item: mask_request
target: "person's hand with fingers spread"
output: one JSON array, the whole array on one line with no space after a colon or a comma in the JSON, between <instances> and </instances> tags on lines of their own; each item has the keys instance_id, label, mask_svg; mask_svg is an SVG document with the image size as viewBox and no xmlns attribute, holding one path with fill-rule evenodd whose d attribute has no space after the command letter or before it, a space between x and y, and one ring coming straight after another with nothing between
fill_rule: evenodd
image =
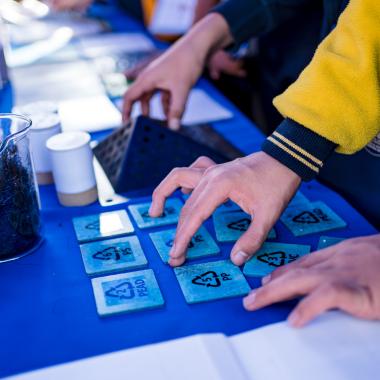
<instances>
[{"instance_id":1,"label":"person's hand with fingers spread","mask_svg":"<svg viewBox=\"0 0 380 380\"><path fill-rule=\"evenodd\" d=\"M295 327L301 327L318 315L330 309L338 308L357 317L368 319L380 319L380 234L372 236L350 239L333 246L311 254L276 270L271 275L264 278L262 287L251 292L243 301L247 310L256 310L276 302L282 301L301 296L305 296L289 316L288 321Z\"/></svg>"},{"instance_id":2,"label":"person's hand with fingers spread","mask_svg":"<svg viewBox=\"0 0 380 380\"><path fill-rule=\"evenodd\" d=\"M154 61L145 69L141 72L137 79L125 93L123 107L123 121L128 123L134 102L140 101L143 115L149 115L149 101L155 92L160 91L163 109L168 121L169 128L177 130L180 126L180 120L184 111L187 98L190 90L201 74L208 58L211 53L229 44L232 40L228 26L224 18L218 14L210 14L195 25L190 32L179 40L166 52Z\"/></svg>"},{"instance_id":3,"label":"person's hand with fingers spread","mask_svg":"<svg viewBox=\"0 0 380 380\"><path fill-rule=\"evenodd\" d=\"M175 266L181 265L185 261L187 248L193 236L203 223L214 211L221 204L229 199L235 202L247 213L253 217L252 223L248 229L235 244L231 252L231 260L237 265L241 265L249 259L260 247L265 240L270 230L296 191L300 183L300 177L275 159L263 152L259 152L224 164L216 165L210 160L205 158L198 159L196 163L188 168L176 168L163 180L153 193L150 216L157 217L161 215L164 209L165 201L177 188L193 189L191 195L182 209L173 246L170 253L170 265Z\"/></svg>"}]
</instances>

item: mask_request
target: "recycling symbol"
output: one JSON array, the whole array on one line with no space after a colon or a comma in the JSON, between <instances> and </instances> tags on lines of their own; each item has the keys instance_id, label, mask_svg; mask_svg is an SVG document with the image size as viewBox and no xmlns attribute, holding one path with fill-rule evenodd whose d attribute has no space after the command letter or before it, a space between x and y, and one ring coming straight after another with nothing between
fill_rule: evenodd
<instances>
[{"instance_id":1,"label":"recycling symbol","mask_svg":"<svg viewBox=\"0 0 380 380\"><path fill-rule=\"evenodd\" d=\"M122 256L126 256L127 255L132 254L132 250L128 247L127 248L113 247L109 247L105 249L100 251L99 251L91 256L95 259L107 261L109 260L113 260L117 261L120 260Z\"/></svg>"},{"instance_id":2,"label":"recycling symbol","mask_svg":"<svg viewBox=\"0 0 380 380\"><path fill-rule=\"evenodd\" d=\"M108 290L105 293L106 296L121 299L131 299L135 297L135 293L133 284L128 281L126 281L114 287L112 287Z\"/></svg>"},{"instance_id":3,"label":"recycling symbol","mask_svg":"<svg viewBox=\"0 0 380 380\"><path fill-rule=\"evenodd\" d=\"M85 226L86 229L91 230L99 230L100 226L100 224L99 220L97 220L95 221L90 223Z\"/></svg>"},{"instance_id":4,"label":"recycling symbol","mask_svg":"<svg viewBox=\"0 0 380 380\"><path fill-rule=\"evenodd\" d=\"M230 229L241 231L247 231L248 228L251 222L252 221L248 218L244 218L239 220L228 224L227 227Z\"/></svg>"},{"instance_id":5,"label":"recycling symbol","mask_svg":"<svg viewBox=\"0 0 380 380\"><path fill-rule=\"evenodd\" d=\"M215 288L220 286L221 282L217 273L213 271L210 271L206 272L201 275L196 276L192 281L193 284L198 285L209 287L213 287Z\"/></svg>"},{"instance_id":6,"label":"recycling symbol","mask_svg":"<svg viewBox=\"0 0 380 380\"><path fill-rule=\"evenodd\" d=\"M292 218L293 222L303 224L315 224L320 222L320 221L312 212L308 211L305 211L300 214Z\"/></svg>"},{"instance_id":7,"label":"recycling symbol","mask_svg":"<svg viewBox=\"0 0 380 380\"><path fill-rule=\"evenodd\" d=\"M287 258L287 256L285 252L280 251L276 251L276 252L269 253L265 253L257 256L258 260L267 264L270 266L277 267L283 266L284 264L289 263L296 260L299 256L300 255L294 254L289 254Z\"/></svg>"},{"instance_id":8,"label":"recycling symbol","mask_svg":"<svg viewBox=\"0 0 380 380\"><path fill-rule=\"evenodd\" d=\"M166 246L171 247L173 246L174 239L169 239L169 240L165 242ZM193 240L191 240L188 245L188 249L192 248L194 247L194 243Z\"/></svg>"}]
</instances>

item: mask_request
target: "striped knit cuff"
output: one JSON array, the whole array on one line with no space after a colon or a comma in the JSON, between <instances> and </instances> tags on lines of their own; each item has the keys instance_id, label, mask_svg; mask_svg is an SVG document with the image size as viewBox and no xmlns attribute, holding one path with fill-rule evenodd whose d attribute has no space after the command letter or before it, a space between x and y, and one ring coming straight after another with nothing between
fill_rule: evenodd
<instances>
[{"instance_id":1,"label":"striped knit cuff","mask_svg":"<svg viewBox=\"0 0 380 380\"><path fill-rule=\"evenodd\" d=\"M271 136L266 139L262 146L262 150L285 165L296 173L305 181L309 181L317 176L325 161L335 149L336 144L330 141L290 119L285 119Z\"/></svg>"}]
</instances>

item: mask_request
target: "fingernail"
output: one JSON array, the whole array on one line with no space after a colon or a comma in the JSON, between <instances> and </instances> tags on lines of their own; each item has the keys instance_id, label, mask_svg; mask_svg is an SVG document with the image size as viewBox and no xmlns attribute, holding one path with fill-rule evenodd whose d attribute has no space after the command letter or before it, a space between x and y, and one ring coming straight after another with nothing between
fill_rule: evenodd
<instances>
[{"instance_id":1,"label":"fingernail","mask_svg":"<svg viewBox=\"0 0 380 380\"><path fill-rule=\"evenodd\" d=\"M243 300L243 304L246 309L250 308L255 303L256 295L256 291L254 290L250 292L248 296L246 296Z\"/></svg>"},{"instance_id":2,"label":"fingernail","mask_svg":"<svg viewBox=\"0 0 380 380\"><path fill-rule=\"evenodd\" d=\"M262 285L263 285L267 284L271 279L271 275L270 274L265 276L261 279Z\"/></svg>"},{"instance_id":3,"label":"fingernail","mask_svg":"<svg viewBox=\"0 0 380 380\"><path fill-rule=\"evenodd\" d=\"M292 312L287 319L289 324L293 327L299 327L300 325L301 320L300 315L296 312Z\"/></svg>"},{"instance_id":4,"label":"fingernail","mask_svg":"<svg viewBox=\"0 0 380 380\"><path fill-rule=\"evenodd\" d=\"M172 119L170 119L169 122L169 128L172 130L179 130L180 128L180 120L176 118Z\"/></svg>"},{"instance_id":5,"label":"fingernail","mask_svg":"<svg viewBox=\"0 0 380 380\"><path fill-rule=\"evenodd\" d=\"M241 265L246 262L246 261L249 257L249 255L243 251L239 251L235 253L234 257L236 261L235 264L240 265Z\"/></svg>"},{"instance_id":6,"label":"fingernail","mask_svg":"<svg viewBox=\"0 0 380 380\"><path fill-rule=\"evenodd\" d=\"M150 216L153 214L154 214L155 208L155 207L152 203L151 205L148 212Z\"/></svg>"}]
</instances>

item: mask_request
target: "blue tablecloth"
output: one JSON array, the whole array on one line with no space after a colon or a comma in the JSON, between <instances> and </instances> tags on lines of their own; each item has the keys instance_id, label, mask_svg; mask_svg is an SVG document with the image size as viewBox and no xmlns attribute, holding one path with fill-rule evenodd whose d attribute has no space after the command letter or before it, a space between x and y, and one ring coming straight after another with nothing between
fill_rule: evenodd
<instances>
[{"instance_id":1,"label":"blue tablecloth","mask_svg":"<svg viewBox=\"0 0 380 380\"><path fill-rule=\"evenodd\" d=\"M40 190L42 202L42 213L45 242L34 254L16 261L0 265L0 376L4 376L113 351L185 336L198 333L221 332L230 335L285 319L292 307L292 302L277 304L250 314L243 309L240 298L236 298L193 305L186 304L172 269L162 263L147 234L153 230L141 231L137 229L137 233L149 262L149 267L154 270L165 300L165 306L160 309L102 318L97 315L90 279L85 273L78 245L71 222L73 217L100 212L106 210L97 204L80 208L63 208L58 203L53 186L42 186ZM201 80L199 86L234 113L234 119L215 123L216 129L247 154L258 149L264 136L247 119L206 81ZM333 208L348 224L347 228L329 232L328 236L345 237L368 235L377 231L338 195L316 182L301 186L303 193L311 200L322 200ZM310 244L314 251L317 246L319 234L296 238L279 222L276 227L279 242ZM2 93L1 112L9 111L11 93L10 89ZM228 258L232 244L220 244L222 253L217 259ZM212 222L208 221L204 224L215 238ZM259 285L258 280L248 279L253 288ZM122 29L123 23L118 15L116 24ZM108 210L127 208L123 205L106 209ZM140 198L132 202L144 201L148 198Z\"/></svg>"}]
</instances>

